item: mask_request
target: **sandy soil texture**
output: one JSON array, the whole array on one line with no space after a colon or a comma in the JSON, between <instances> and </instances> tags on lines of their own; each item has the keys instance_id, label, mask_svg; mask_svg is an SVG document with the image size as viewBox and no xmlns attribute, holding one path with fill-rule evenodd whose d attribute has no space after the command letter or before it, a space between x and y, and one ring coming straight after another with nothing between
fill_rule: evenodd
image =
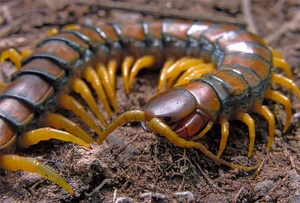
<instances>
[{"instance_id":1,"label":"sandy soil texture","mask_svg":"<svg viewBox=\"0 0 300 203\"><path fill-rule=\"evenodd\" d=\"M283 106L270 101L265 102L275 113L277 119L275 139L271 152L266 154L266 144L268 139L267 122L261 117L255 114L257 137L255 143L255 152L262 158L262 164L258 171L247 171L232 169L214 162L196 150L189 150L176 147L164 138L144 132L139 123L131 123L120 127L109 136L107 141L100 145L93 145L91 150L73 144L56 141L42 142L27 149L17 149L16 154L24 156L35 157L58 172L74 189L76 195L72 196L58 186L37 175L21 171L15 172L0 170L0 202L144 202L238 202L242 203L259 202L300 202L300 132L299 123L300 101L286 89L274 86L274 88L281 91L291 99L294 113L292 123L287 133L282 134L285 115ZM81 23L118 22L123 23L162 18L167 16L219 20L247 25L252 31L256 31L273 47L281 53L293 69L293 79L300 88L300 12L300 4L298 0L274 0L268 1L252 0L252 9L242 5L241 1L230 0L226 1L160 0L149 1L143 0L109 2L105 1L86 1L46 0L42 1L24 0L0 0L0 52L9 47L16 47L20 49L33 49L37 41L48 36L49 28L58 28L69 23ZM131 109L140 109L155 93L159 73L145 70L136 79L129 96L125 96L122 80L118 73L116 92L117 103L121 112ZM227 146L222 156L226 160L242 164L256 164L256 158L246 158L249 140L246 126L238 121L232 121ZM220 140L220 128L217 124L200 142L210 149L213 153L217 153ZM7 81L12 70L10 62L0 66L0 80ZM96 134L71 113L60 109L59 112L81 124L85 130L96 138ZM104 181L104 186L94 193L90 193ZM247 10L254 16L252 20L247 14Z\"/></svg>"}]
</instances>

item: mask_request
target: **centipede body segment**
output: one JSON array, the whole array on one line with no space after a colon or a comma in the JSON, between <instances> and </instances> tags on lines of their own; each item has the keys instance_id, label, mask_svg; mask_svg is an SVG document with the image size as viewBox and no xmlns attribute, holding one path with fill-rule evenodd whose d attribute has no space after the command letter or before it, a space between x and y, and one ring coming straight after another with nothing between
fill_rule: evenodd
<instances>
[{"instance_id":1,"label":"centipede body segment","mask_svg":"<svg viewBox=\"0 0 300 203\"><path fill-rule=\"evenodd\" d=\"M58 184L73 195L71 187L51 169L32 158L22 157L12 154L16 146L28 147L43 140L56 139L72 142L88 148L93 139L76 123L62 115L55 113L57 106L72 111L99 135L97 143L103 142L109 133L126 122L135 121L141 122L145 130L163 135L174 144L181 147L198 149L215 161L233 168L252 170L258 166L243 166L228 162L220 158L225 149L229 131L229 121L235 119L240 120L246 124L249 130L249 140L248 157L252 156L255 142L255 122L249 113L256 112L267 119L269 131L269 140L267 146L267 152L271 149L274 136L275 123L274 114L261 102L266 98L283 104L286 112L286 122L283 131L287 131L291 118L291 104L289 99L281 93L270 89L270 83L274 82L289 88L300 98L300 91L291 78L291 70L279 53L267 46L261 38L237 26L226 24L216 24L209 22L193 22L178 20L161 20L134 24L104 24L100 26L80 25L67 25L60 32L38 43L36 49L31 53L25 52L21 54L12 48L1 54L1 62L9 58L19 70L12 75L12 81L1 89L0 96L0 167L9 170L23 170L37 173ZM115 97L116 73L120 67L124 85L124 92L128 94L136 76L142 68L161 69L158 87L159 94L153 97L142 110L124 112L109 124L98 107L92 91L96 92L98 99L102 103L108 117L112 116L112 110L117 113L118 109ZM217 123L221 124L221 138L219 152L215 155L197 141ZM105 129L101 130L86 111L81 103L68 94L73 91L80 95ZM286 77L273 72L273 67L277 67L285 73ZM31 130L35 124L42 127ZM87 81L93 89L91 90Z\"/></svg>"}]
</instances>

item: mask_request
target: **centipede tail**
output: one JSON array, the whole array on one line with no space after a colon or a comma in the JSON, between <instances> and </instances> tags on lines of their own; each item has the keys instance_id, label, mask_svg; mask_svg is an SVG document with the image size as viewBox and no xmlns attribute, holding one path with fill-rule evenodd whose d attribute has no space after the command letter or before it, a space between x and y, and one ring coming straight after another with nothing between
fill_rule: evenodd
<instances>
[{"instance_id":1,"label":"centipede tail","mask_svg":"<svg viewBox=\"0 0 300 203\"><path fill-rule=\"evenodd\" d=\"M249 140L248 157L252 156L255 142L255 122L251 115L251 111L260 114L269 122L269 140L267 146L267 152L271 149L274 136L275 121L273 113L261 103L265 99L271 99L284 105L287 116L284 132L289 128L291 116L291 101L279 92L270 89L270 83L274 82L289 88L300 98L300 90L291 79L292 74L290 68L280 54L266 45L261 38L237 26L228 24L217 24L210 22L194 22L167 19L133 24L103 24L99 26L81 25L67 25L58 32L53 32L53 36L40 41L32 52L19 53L12 48L2 53L0 60L10 59L18 70L11 77L12 81L6 85L1 85L0 98L0 167L9 170L22 170L37 173L62 187L70 193L74 193L70 186L53 170L32 158L19 156L12 154L16 146L26 148L43 140L59 139L89 148L94 139L75 122L58 113L59 107L72 111L99 135L97 142L102 143L111 131L124 123L134 121L141 122L145 130L163 135L171 142L180 147L198 149L216 162L235 168L246 170L253 170L259 166L244 166L231 163L220 158L225 149L229 131L229 120L239 119L246 124L249 130ZM112 111L119 112L115 97L116 74L119 68L124 82L124 92L128 94L136 76L143 68L160 70L158 89L159 94L150 99L142 110L124 112L108 125L107 121L112 115ZM197 141L209 131L214 124L221 124L221 138L219 150L215 155ZM80 102L70 95L70 91L80 95L91 111L105 129L102 131ZM278 67L288 76L286 77L272 72L274 67ZM100 111L96 100L93 95L94 90L105 111Z\"/></svg>"},{"instance_id":2,"label":"centipede tail","mask_svg":"<svg viewBox=\"0 0 300 203\"><path fill-rule=\"evenodd\" d=\"M55 113L55 109L59 106L72 111L84 121L98 134L102 132L80 103L74 98L68 94L73 91L81 95L103 126L106 126L106 121L103 116L98 107L90 89L87 85L81 78L91 83L92 87L96 89L100 101L102 101L109 117L111 116L109 104L107 102L107 97L102 86L102 81L107 82L107 80L100 80L101 74L95 74L98 68L102 63L106 63L114 49L110 49L98 31L94 28L78 26L71 30L65 29L53 36L39 42L36 48L30 55L19 53L15 49L10 49L4 52L1 56L1 62L9 58L16 66L18 71L12 75L12 81L1 89L0 104L0 130L1 128L0 141L1 153L0 166L5 169L10 170L23 170L37 173L58 184L71 194L74 193L70 186L51 169L32 158L10 155L16 146L26 148L43 140L57 139L75 143L88 148L91 146L88 144L93 142L93 138L82 129L79 125L63 116ZM114 98L110 96L111 104L117 112L117 107ZM37 124L43 128L34 129ZM113 58L118 58L117 52ZM102 56L102 58L96 58L97 55ZM97 72L104 73L101 70ZM57 129L63 129L67 131L59 130Z\"/></svg>"}]
</instances>

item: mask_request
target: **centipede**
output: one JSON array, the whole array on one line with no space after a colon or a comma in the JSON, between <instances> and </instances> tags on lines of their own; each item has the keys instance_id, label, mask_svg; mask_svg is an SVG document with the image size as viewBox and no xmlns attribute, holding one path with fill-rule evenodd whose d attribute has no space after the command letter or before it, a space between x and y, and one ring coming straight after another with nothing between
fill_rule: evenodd
<instances>
[{"instance_id":1,"label":"centipede","mask_svg":"<svg viewBox=\"0 0 300 203\"><path fill-rule=\"evenodd\" d=\"M203 21L194 22L174 19L163 19L130 24L102 24L98 26L70 24L38 43L33 51L20 52L15 49L8 49L1 53L1 63L6 60L11 60L18 70L11 77L11 82L2 85L0 95L0 167L6 170L14 171L21 170L39 174L52 182L57 184L73 195L73 189L52 169L34 158L18 156L14 152L16 147L27 148L44 140L55 139L71 142L87 148L94 142L100 144L118 127L127 122L140 122L146 131L164 136L177 147L197 149L216 162L234 168L245 170L255 170L259 165L247 166L229 162L221 158L229 135L229 120L239 120L247 125L249 132L248 158L252 156L255 142L255 120L249 115L253 112L261 115L267 120L269 136L267 146L267 153L271 150L274 137L275 117L271 110L261 102L268 98L285 106L286 121L282 132L287 132L292 115L290 100L280 92L271 89L271 82L286 87L300 99L300 90L292 80L292 72L288 64L278 52L266 44L262 38L236 25ZM160 70L158 94L151 98L141 110L132 110L121 113L109 125L103 114L112 117L112 112L118 114L119 110L115 98L116 74L120 71L124 82L124 94L130 94L130 90L135 78L142 68ZM212 153L199 141L216 123L221 126L221 139L217 154ZM99 136L95 141L80 125L57 112L57 108L63 108L73 112ZM80 102L69 93L74 92L81 96L95 116L101 122L102 127L97 125ZM101 112L94 97L94 91L106 112ZM274 67L280 69L285 75L273 72Z\"/></svg>"}]
</instances>

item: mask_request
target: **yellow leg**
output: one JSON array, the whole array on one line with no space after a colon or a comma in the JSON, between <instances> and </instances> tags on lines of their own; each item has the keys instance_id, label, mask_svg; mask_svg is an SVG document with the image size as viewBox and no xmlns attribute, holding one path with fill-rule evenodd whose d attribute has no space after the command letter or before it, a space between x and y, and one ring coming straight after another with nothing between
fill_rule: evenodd
<instances>
[{"instance_id":1,"label":"yellow leg","mask_svg":"<svg viewBox=\"0 0 300 203\"><path fill-rule=\"evenodd\" d=\"M198 142L190 141L188 141L179 137L178 136L172 129L160 120L158 118L154 118L149 121L149 127L155 132L164 136L171 142L176 145L180 147L189 148L193 148L198 149L208 157L218 163L226 165L232 168L236 168L246 170L254 170L254 169L258 168L259 164L250 167L232 163L226 161L222 159L221 159L210 152L205 146Z\"/></svg>"},{"instance_id":2,"label":"yellow leg","mask_svg":"<svg viewBox=\"0 0 300 203\"><path fill-rule=\"evenodd\" d=\"M72 111L78 116L91 128L92 128L99 136L102 132L98 127L94 121L91 117L86 111L82 105L74 98L66 94L60 94L58 98L58 105L68 110L70 110Z\"/></svg>"},{"instance_id":3,"label":"yellow leg","mask_svg":"<svg viewBox=\"0 0 300 203\"><path fill-rule=\"evenodd\" d=\"M4 82L0 82L0 90L8 84Z\"/></svg>"},{"instance_id":4,"label":"yellow leg","mask_svg":"<svg viewBox=\"0 0 300 203\"><path fill-rule=\"evenodd\" d=\"M24 50L20 51L20 52L22 59L25 58L31 54L32 54L33 51L31 50Z\"/></svg>"},{"instance_id":5,"label":"yellow leg","mask_svg":"<svg viewBox=\"0 0 300 203\"><path fill-rule=\"evenodd\" d=\"M251 157L253 152L254 145L255 139L255 123L254 121L248 113L245 113L241 111L239 111L236 116L237 119L242 121L243 122L248 126L249 132L249 137L250 141L248 153L248 157Z\"/></svg>"},{"instance_id":6,"label":"yellow leg","mask_svg":"<svg viewBox=\"0 0 300 203\"><path fill-rule=\"evenodd\" d=\"M174 83L174 81L178 78L181 73L189 69L190 67L202 64L204 62L200 59L194 59L192 58L179 64L178 67L174 68L173 70L168 73L169 79L168 78L167 88L170 89Z\"/></svg>"},{"instance_id":7,"label":"yellow leg","mask_svg":"<svg viewBox=\"0 0 300 203\"><path fill-rule=\"evenodd\" d=\"M167 79L166 77L168 69L174 64L175 60L172 58L167 59L164 63L162 70L161 68L160 76L158 84L157 92L159 93L162 92L164 86Z\"/></svg>"},{"instance_id":8,"label":"yellow leg","mask_svg":"<svg viewBox=\"0 0 300 203\"><path fill-rule=\"evenodd\" d=\"M21 65L22 58L21 54L15 49L13 48L9 48L11 49L4 50L1 54L0 63L2 63L6 60L8 59L13 62L13 63L18 70L20 69L22 64Z\"/></svg>"},{"instance_id":9,"label":"yellow leg","mask_svg":"<svg viewBox=\"0 0 300 203\"><path fill-rule=\"evenodd\" d=\"M192 67L182 74L175 84L174 87L179 85L184 84L188 82L192 79L194 78L198 78L205 73L209 72L213 70L214 70L214 66L211 64L200 64L202 65L194 66Z\"/></svg>"},{"instance_id":10,"label":"yellow leg","mask_svg":"<svg viewBox=\"0 0 300 203\"><path fill-rule=\"evenodd\" d=\"M65 25L62 29L63 30L78 30L82 28L82 26L78 24L67 24L69 25Z\"/></svg>"},{"instance_id":11,"label":"yellow leg","mask_svg":"<svg viewBox=\"0 0 300 203\"><path fill-rule=\"evenodd\" d=\"M217 157L220 157L222 154L226 146L227 141L229 133L229 123L227 118L223 117L220 119L221 129L221 139L218 154L217 152Z\"/></svg>"},{"instance_id":12,"label":"yellow leg","mask_svg":"<svg viewBox=\"0 0 300 203\"><path fill-rule=\"evenodd\" d=\"M299 89L294 82L290 79L284 76L274 73L272 73L271 77L271 81L284 86L290 89L296 94L299 99L300 97L300 91Z\"/></svg>"},{"instance_id":13,"label":"yellow leg","mask_svg":"<svg viewBox=\"0 0 300 203\"><path fill-rule=\"evenodd\" d=\"M283 132L286 132L290 124L292 115L291 107L291 103L289 99L285 96L279 92L278 91L274 91L269 89L270 90L267 90L264 96L265 98L270 99L277 102L281 104L285 107L286 117L286 122L284 127Z\"/></svg>"},{"instance_id":14,"label":"yellow leg","mask_svg":"<svg viewBox=\"0 0 300 203\"><path fill-rule=\"evenodd\" d=\"M268 124L269 138L267 146L267 152L269 152L272 146L273 140L274 140L275 128L275 118L273 114L269 109L268 107L258 103L255 103L252 109L255 112L265 117L265 118L268 122Z\"/></svg>"},{"instance_id":15,"label":"yellow leg","mask_svg":"<svg viewBox=\"0 0 300 203\"><path fill-rule=\"evenodd\" d=\"M272 51L273 59L273 66L275 66L283 70L286 74L286 75L288 78L292 78L292 74L291 69L286 61L285 61L280 53L271 47L268 48Z\"/></svg>"},{"instance_id":16,"label":"yellow leg","mask_svg":"<svg viewBox=\"0 0 300 203\"><path fill-rule=\"evenodd\" d=\"M55 34L59 33L59 29L57 28L50 28L48 31L48 35L51 36L55 35Z\"/></svg>"},{"instance_id":17,"label":"yellow leg","mask_svg":"<svg viewBox=\"0 0 300 203\"><path fill-rule=\"evenodd\" d=\"M154 118L149 121L148 126L150 131L155 132L164 136L171 142L179 147L192 148L198 149L207 156L218 163L226 165L233 168L237 168L245 170L253 170L258 168L259 164L249 167L231 163L219 158L213 154L204 146L200 143L192 141L188 141L182 138L178 137L178 135L168 126L159 119L158 118ZM146 120L146 116L144 111L136 110L132 110L134 111L129 111L125 112L120 115L104 130L102 135L98 138L97 142L100 143L105 140L109 133L115 130L117 127L122 125L127 122L136 121L141 122Z\"/></svg>"},{"instance_id":18,"label":"yellow leg","mask_svg":"<svg viewBox=\"0 0 300 203\"><path fill-rule=\"evenodd\" d=\"M130 91L130 88L133 82L133 80L141 69L150 67L154 65L155 63L155 57L151 55L146 55L142 57L138 59L137 59L132 68L130 72L130 74L128 82L129 89L128 92Z\"/></svg>"},{"instance_id":19,"label":"yellow leg","mask_svg":"<svg viewBox=\"0 0 300 203\"><path fill-rule=\"evenodd\" d=\"M272 47L268 46L268 48L271 50L273 57L282 58L282 56L279 52L272 48Z\"/></svg>"},{"instance_id":20,"label":"yellow leg","mask_svg":"<svg viewBox=\"0 0 300 203\"><path fill-rule=\"evenodd\" d=\"M92 143L94 141L92 137L81 128L78 124L67 118L59 114L47 113L42 117L42 121L44 125L44 126L48 126L60 129L65 129L66 131L75 135L84 141L88 143Z\"/></svg>"},{"instance_id":21,"label":"yellow leg","mask_svg":"<svg viewBox=\"0 0 300 203\"><path fill-rule=\"evenodd\" d=\"M116 80L116 74L118 63L116 59L110 59L108 62L107 67L110 80L112 89L113 90L113 94L115 94Z\"/></svg>"},{"instance_id":22,"label":"yellow leg","mask_svg":"<svg viewBox=\"0 0 300 203\"><path fill-rule=\"evenodd\" d=\"M33 173L36 173L49 180L54 183L58 184L68 192L73 195L75 193L74 192L68 184L68 183L61 178L58 174L48 167L42 163L33 158L17 156L18 155L6 154L0 154L0 167L6 170L14 171L21 170Z\"/></svg>"},{"instance_id":23,"label":"yellow leg","mask_svg":"<svg viewBox=\"0 0 300 203\"><path fill-rule=\"evenodd\" d=\"M211 121L209 121L205 127L198 135L193 137L192 139L193 141L199 139L205 135L212 127L213 126L213 122Z\"/></svg>"},{"instance_id":24,"label":"yellow leg","mask_svg":"<svg viewBox=\"0 0 300 203\"><path fill-rule=\"evenodd\" d=\"M292 72L290 67L286 61L282 58L273 57L273 66L274 66L283 70L288 78L292 78Z\"/></svg>"},{"instance_id":25,"label":"yellow leg","mask_svg":"<svg viewBox=\"0 0 300 203\"><path fill-rule=\"evenodd\" d=\"M134 57L130 56L126 56L123 61L121 67L122 72L122 76L124 83L125 94L126 93L128 95L130 91L129 82L128 84L129 78L129 76L130 70L134 62Z\"/></svg>"},{"instance_id":26,"label":"yellow leg","mask_svg":"<svg viewBox=\"0 0 300 203\"><path fill-rule=\"evenodd\" d=\"M22 65L21 63L22 59L26 57L32 53L32 51L30 50L26 50L18 52L17 50L13 48L9 48L9 49L3 51L0 56L0 64L4 62L5 60L9 59L15 66L18 70L20 69Z\"/></svg>"},{"instance_id":27,"label":"yellow leg","mask_svg":"<svg viewBox=\"0 0 300 203\"><path fill-rule=\"evenodd\" d=\"M131 111L127 111L121 114L113 121L109 124L109 126L105 129L101 135L97 140L97 143L101 144L107 137L109 133L113 132L117 127L122 125L127 122L133 122L131 121L141 122L146 120L146 116L144 111L137 110L133 110Z\"/></svg>"},{"instance_id":28,"label":"yellow leg","mask_svg":"<svg viewBox=\"0 0 300 203\"><path fill-rule=\"evenodd\" d=\"M44 127L46 128L41 128L25 133L24 133L20 136L18 140L18 144L20 147L27 148L32 145L34 145L40 142L41 141L53 139L55 139L70 142L72 142L81 146L83 146L90 149L90 145L81 139L67 132L48 127Z\"/></svg>"},{"instance_id":29,"label":"yellow leg","mask_svg":"<svg viewBox=\"0 0 300 203\"><path fill-rule=\"evenodd\" d=\"M91 91L84 81L78 78L75 78L75 77L70 80L70 85L73 90L77 93L81 95L81 96L87 103L92 111L97 117L104 126L106 126L107 125L105 120L99 110L97 106L96 102L93 97Z\"/></svg>"},{"instance_id":30,"label":"yellow leg","mask_svg":"<svg viewBox=\"0 0 300 203\"><path fill-rule=\"evenodd\" d=\"M171 65L172 66L166 66L170 64L165 63L162 71L161 72L160 78L159 81L158 89L160 92L165 85L169 79L171 75L172 72L179 67L183 62L183 64L191 59L190 57L182 57Z\"/></svg>"},{"instance_id":31,"label":"yellow leg","mask_svg":"<svg viewBox=\"0 0 300 203\"><path fill-rule=\"evenodd\" d=\"M118 109L116 101L114 95L114 91L112 86L111 85L111 84L108 72L104 64L100 62L97 65L96 63L95 69L97 73L97 74L101 80L102 83L108 98L115 112L118 113Z\"/></svg>"},{"instance_id":32,"label":"yellow leg","mask_svg":"<svg viewBox=\"0 0 300 203\"><path fill-rule=\"evenodd\" d=\"M62 30L79 30L83 27L81 25L77 24L69 24L67 25L66 25L62 28L60 29ZM50 30L49 28L48 35L51 36L52 36L59 33L60 31L61 30L57 28L51 28Z\"/></svg>"},{"instance_id":33,"label":"yellow leg","mask_svg":"<svg viewBox=\"0 0 300 203\"><path fill-rule=\"evenodd\" d=\"M61 30L80 30L82 26L78 24L67 24L69 25L65 25ZM52 36L58 33L59 33L60 30L57 28L53 28L48 31L50 37L51 36Z\"/></svg>"},{"instance_id":34,"label":"yellow leg","mask_svg":"<svg viewBox=\"0 0 300 203\"><path fill-rule=\"evenodd\" d=\"M96 92L97 95L99 99L102 103L104 107L105 110L110 118L111 118L111 112L106 95L102 86L102 84L96 72L92 67L88 66L84 68L83 73L83 77L91 84L93 88Z\"/></svg>"}]
</instances>

